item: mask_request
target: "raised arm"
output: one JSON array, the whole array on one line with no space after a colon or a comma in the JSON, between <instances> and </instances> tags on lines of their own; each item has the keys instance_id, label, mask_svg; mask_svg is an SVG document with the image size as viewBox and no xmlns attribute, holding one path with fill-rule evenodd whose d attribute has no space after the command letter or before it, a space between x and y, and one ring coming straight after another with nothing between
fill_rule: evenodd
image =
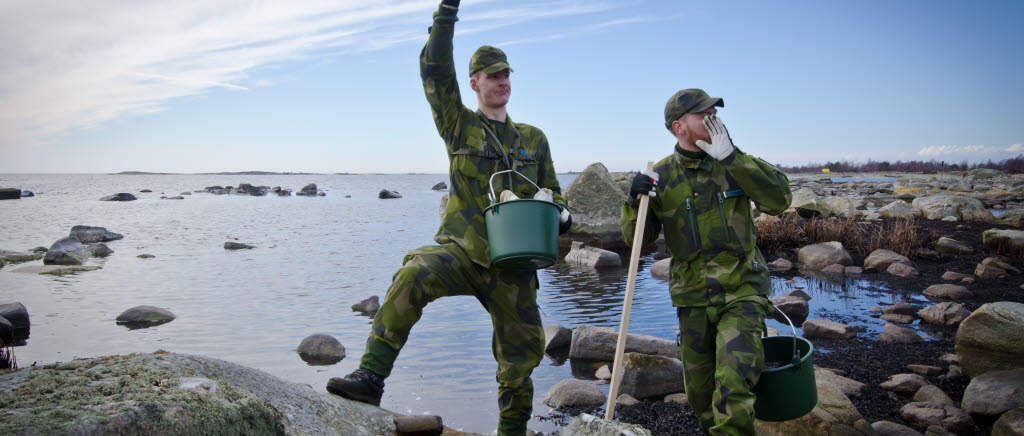
<instances>
[{"instance_id":1,"label":"raised arm","mask_svg":"<svg viewBox=\"0 0 1024 436\"><path fill-rule=\"evenodd\" d=\"M429 38L420 55L420 71L426 97L430 105L432 114L439 133L449 148L456 142L455 137L459 131L460 114L464 108L460 95L453 58L453 45L454 23L458 20L457 15L458 0L444 0L438 10L433 15L433 24L429 30Z\"/></svg>"}]
</instances>

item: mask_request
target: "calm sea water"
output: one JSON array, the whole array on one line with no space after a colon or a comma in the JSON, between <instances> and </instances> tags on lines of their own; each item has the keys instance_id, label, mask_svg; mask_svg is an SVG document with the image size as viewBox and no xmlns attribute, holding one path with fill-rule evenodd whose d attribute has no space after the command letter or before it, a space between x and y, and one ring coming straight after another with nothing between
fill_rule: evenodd
<instances>
[{"instance_id":1,"label":"calm sea water","mask_svg":"<svg viewBox=\"0 0 1024 436\"><path fill-rule=\"evenodd\" d=\"M406 251L431 243L440 221L438 211L443 193L429 190L446 175L286 175L262 176L189 175L0 175L0 186L35 191L37 197L0 202L0 249L24 251L37 246L48 247L76 225L102 226L125 237L107 244L115 251L109 258L89 261L103 269L59 278L15 271L24 265L8 265L0 270L0 304L17 301L28 307L32 323L31 338L13 350L21 365L161 349L225 359L322 390L328 379L356 369L372 320L351 311L350 306L372 295L383 296ZM490 349L491 327L489 316L472 296L440 299L427 307L389 377L382 406L403 414L441 414L449 427L490 434L497 424L495 365ZM587 324L618 328L626 282L626 267L596 271L558 264L540 272L539 300L544 321L572 328ZM860 279L834 283L799 277L791 280L773 279L772 296L799 288L812 295L811 317L837 319L865 329L874 338L885 322L867 316L870 306L890 304L921 289L893 291ZM649 254L642 259L629 331L674 340L677 324L664 281L652 278L647 270L653 261ZM158 199L212 186L244 183L297 189L315 182L327 197L258 197L197 193L180 200ZM310 366L294 352L303 337L324 332L341 340L349 356L332 366ZM176 313L175 322L133 331L115 324L115 316L135 305L155 305ZM553 384L572 375L569 362L546 357L534 374L536 414L548 414L542 400ZM129 191L140 199L132 202L101 202L99 197ZM224 251L226 240L256 245L252 250ZM376 194L383 188L403 193L403 199L379 200ZM530 428L540 431L554 430L553 424L533 421ZM573 175L562 175L562 187L567 186ZM136 258L140 254L153 254L151 259Z\"/></svg>"}]
</instances>

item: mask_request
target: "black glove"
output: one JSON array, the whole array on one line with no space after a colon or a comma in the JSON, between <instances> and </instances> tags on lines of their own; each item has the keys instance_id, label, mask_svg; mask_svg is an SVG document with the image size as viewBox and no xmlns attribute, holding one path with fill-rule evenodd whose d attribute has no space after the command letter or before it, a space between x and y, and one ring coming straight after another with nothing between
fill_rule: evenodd
<instances>
[{"instance_id":1,"label":"black glove","mask_svg":"<svg viewBox=\"0 0 1024 436\"><path fill-rule=\"evenodd\" d=\"M571 227L572 223L572 215L567 213L567 217L565 221L560 220L559 229L559 235L565 234Z\"/></svg>"},{"instance_id":2,"label":"black glove","mask_svg":"<svg viewBox=\"0 0 1024 436\"><path fill-rule=\"evenodd\" d=\"M636 200L640 194L654 196L656 188L654 179L642 173L637 172L633 179L629 194L630 200Z\"/></svg>"},{"instance_id":3,"label":"black glove","mask_svg":"<svg viewBox=\"0 0 1024 436\"><path fill-rule=\"evenodd\" d=\"M461 0L442 0L440 5L449 6L457 9L459 7L460 1Z\"/></svg>"}]
</instances>

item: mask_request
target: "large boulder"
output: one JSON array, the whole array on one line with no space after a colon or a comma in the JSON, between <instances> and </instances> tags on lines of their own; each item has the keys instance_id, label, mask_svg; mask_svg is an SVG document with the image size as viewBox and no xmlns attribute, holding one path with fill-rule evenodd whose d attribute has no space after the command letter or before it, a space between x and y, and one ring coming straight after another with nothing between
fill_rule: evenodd
<instances>
[{"instance_id":1,"label":"large boulder","mask_svg":"<svg viewBox=\"0 0 1024 436\"><path fill-rule=\"evenodd\" d=\"M29 329L31 325L29 315L26 307L21 302L14 302L16 303L0 304L0 317L4 318L10 322L13 329L18 330L24 330Z\"/></svg>"},{"instance_id":2,"label":"large boulder","mask_svg":"<svg viewBox=\"0 0 1024 436\"><path fill-rule=\"evenodd\" d=\"M913 264L907 257L893 251L886 249L876 249L869 254L865 259L864 264L864 268L872 268L878 271L886 271L892 263L901 263L913 266Z\"/></svg>"},{"instance_id":3,"label":"large boulder","mask_svg":"<svg viewBox=\"0 0 1024 436\"><path fill-rule=\"evenodd\" d=\"M583 413L574 418L566 427L561 430L561 436L651 436L651 432L638 425L630 424L617 421L609 421L589 414Z\"/></svg>"},{"instance_id":4,"label":"large boulder","mask_svg":"<svg viewBox=\"0 0 1024 436\"><path fill-rule=\"evenodd\" d=\"M955 346L956 353L960 356L960 365L969 377L976 377L990 371L1018 368L1024 366L1024 329L1024 304L1015 302L997 302L982 305L961 323L956 335Z\"/></svg>"},{"instance_id":5,"label":"large boulder","mask_svg":"<svg viewBox=\"0 0 1024 436\"><path fill-rule=\"evenodd\" d=\"M0 386L17 393L22 413L6 414L2 420L6 434L81 434L86 435L117 434L217 434L272 434L372 436L395 434L394 414L380 408L340 398L302 384L285 381L258 370L218 359L159 351L155 353L114 356L27 367L17 372L0 374Z\"/></svg>"},{"instance_id":6,"label":"large boulder","mask_svg":"<svg viewBox=\"0 0 1024 436\"><path fill-rule=\"evenodd\" d=\"M573 378L569 378L558 382L551 388L543 402L547 405L554 408L578 406L593 406L605 404L606 399L605 394L596 386L589 382Z\"/></svg>"},{"instance_id":7,"label":"large boulder","mask_svg":"<svg viewBox=\"0 0 1024 436\"><path fill-rule=\"evenodd\" d=\"M1024 367L1018 369L995 371L991 371L973 378L964 392L962 403L963 409L972 415L994 418L1010 410L1024 406Z\"/></svg>"},{"instance_id":8,"label":"large boulder","mask_svg":"<svg viewBox=\"0 0 1024 436\"><path fill-rule=\"evenodd\" d=\"M645 398L658 396L662 397L668 394L684 392L683 377L683 365L679 359L667 357L647 355L636 353L625 353L623 359L623 372L619 393L631 395L636 398Z\"/></svg>"},{"instance_id":9,"label":"large boulder","mask_svg":"<svg viewBox=\"0 0 1024 436\"><path fill-rule=\"evenodd\" d=\"M964 195L937 195L933 196L915 198L912 203L913 207L920 210L925 218L936 220L949 217L953 217L969 221L974 220L992 220L992 216L991 212L987 211L984 205L980 200Z\"/></svg>"},{"instance_id":10,"label":"large boulder","mask_svg":"<svg viewBox=\"0 0 1024 436\"><path fill-rule=\"evenodd\" d=\"M86 244L98 242L107 242L109 241L123 239L123 235L109 231L103 227L97 227L81 225L72 226L69 236L75 237L81 242Z\"/></svg>"},{"instance_id":11,"label":"large boulder","mask_svg":"<svg viewBox=\"0 0 1024 436\"><path fill-rule=\"evenodd\" d=\"M819 435L876 435L875 431L863 417L846 395L836 386L826 381L817 380L817 389L818 403L808 414L793 420L778 422L770 422L755 420L755 429L758 436Z\"/></svg>"},{"instance_id":12,"label":"large boulder","mask_svg":"<svg viewBox=\"0 0 1024 436\"><path fill-rule=\"evenodd\" d=\"M809 188L801 188L793 192L791 206L801 217L808 218L816 217L827 218L833 215L833 209L824 201L819 197Z\"/></svg>"},{"instance_id":13,"label":"large boulder","mask_svg":"<svg viewBox=\"0 0 1024 436\"><path fill-rule=\"evenodd\" d=\"M985 246L994 253L1004 254L1014 256L1024 256L1024 231L1018 230L1007 230L992 229L982 232L982 240Z\"/></svg>"},{"instance_id":14,"label":"large boulder","mask_svg":"<svg viewBox=\"0 0 1024 436\"><path fill-rule=\"evenodd\" d=\"M69 236L57 241L50 247L44 257L44 264L49 265L81 265L83 261L91 256L91 252L87 246L83 244L76 238Z\"/></svg>"},{"instance_id":15,"label":"large boulder","mask_svg":"<svg viewBox=\"0 0 1024 436\"><path fill-rule=\"evenodd\" d=\"M567 205L573 213L573 221L570 232L593 236L609 246L624 245L621 229L621 207L627 198L603 164L597 162L586 167L564 190L564 195L567 201Z\"/></svg>"},{"instance_id":16,"label":"large boulder","mask_svg":"<svg viewBox=\"0 0 1024 436\"><path fill-rule=\"evenodd\" d=\"M603 361L614 361L615 350L617 343L618 333L616 329L607 327L587 326L580 326L573 331L569 357L576 359ZM675 358L679 358L679 348L674 341L638 334L628 334L624 351Z\"/></svg>"},{"instance_id":17,"label":"large boulder","mask_svg":"<svg viewBox=\"0 0 1024 436\"><path fill-rule=\"evenodd\" d=\"M584 246L583 242L579 241L572 241L570 250L565 257L565 262L573 265L597 268L604 267L618 267L622 265L621 257L616 253L611 251L593 247Z\"/></svg>"},{"instance_id":18,"label":"large boulder","mask_svg":"<svg viewBox=\"0 0 1024 436\"><path fill-rule=\"evenodd\" d=\"M896 200L878 209L878 214L883 217L892 218L903 218L910 219L914 218L913 207L908 203L902 200Z\"/></svg>"},{"instance_id":19,"label":"large boulder","mask_svg":"<svg viewBox=\"0 0 1024 436\"><path fill-rule=\"evenodd\" d=\"M802 268L813 270L820 270L833 264L840 264L844 266L851 266L853 262L851 255L844 248L842 242L833 241L806 246L800 249L798 253L798 258Z\"/></svg>"}]
</instances>

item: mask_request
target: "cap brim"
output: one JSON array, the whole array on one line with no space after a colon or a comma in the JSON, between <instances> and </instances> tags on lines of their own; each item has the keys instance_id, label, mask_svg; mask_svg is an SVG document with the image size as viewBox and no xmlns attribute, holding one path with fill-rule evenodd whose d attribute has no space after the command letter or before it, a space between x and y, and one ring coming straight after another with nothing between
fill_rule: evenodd
<instances>
[{"instance_id":1,"label":"cap brim","mask_svg":"<svg viewBox=\"0 0 1024 436\"><path fill-rule=\"evenodd\" d=\"M490 74L498 72L506 69L510 72L515 72L507 63L503 62L499 62L488 66L480 70L486 74Z\"/></svg>"},{"instance_id":2,"label":"cap brim","mask_svg":"<svg viewBox=\"0 0 1024 436\"><path fill-rule=\"evenodd\" d=\"M692 109L687 112L692 113L701 112L710 108L713 106L720 107L724 107L724 100L721 98L709 98L702 101Z\"/></svg>"}]
</instances>

